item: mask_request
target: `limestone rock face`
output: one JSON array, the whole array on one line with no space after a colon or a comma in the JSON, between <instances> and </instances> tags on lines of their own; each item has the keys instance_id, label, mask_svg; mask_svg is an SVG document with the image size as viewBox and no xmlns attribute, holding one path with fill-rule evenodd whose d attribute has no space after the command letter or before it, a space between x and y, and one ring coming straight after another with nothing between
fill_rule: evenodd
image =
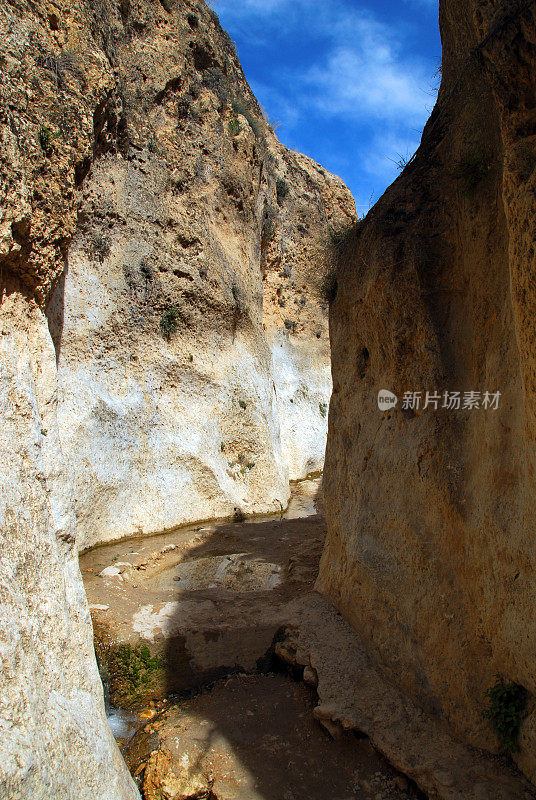
<instances>
[{"instance_id":1,"label":"limestone rock face","mask_svg":"<svg viewBox=\"0 0 536 800\"><path fill-rule=\"evenodd\" d=\"M248 514L277 510L289 501L288 481L322 469L327 431L327 409L331 390L327 309L320 293L331 231L350 224L356 216L352 198L342 183L306 157L290 152L279 143L246 82L231 42L205 3L104 3L97 36L114 74L114 84L98 122L107 115L100 155L81 184L77 227L68 254L66 272L50 304L49 317L59 360L61 438L75 475L77 517L82 546L131 534L155 532L197 519L227 516L237 507Z\"/></svg>"},{"instance_id":2,"label":"limestone rock face","mask_svg":"<svg viewBox=\"0 0 536 800\"><path fill-rule=\"evenodd\" d=\"M444 0L440 8L444 53L441 93L416 157L346 243L341 254L337 297L331 308L333 378L324 497L329 528L318 584L388 668L393 680L431 713L451 723L457 735L477 746L495 750L498 742L482 713L487 703L485 694L499 674L535 693L536 634L534 441L536 408L533 327L535 297L534 196L536 185L536 118L533 99L536 76L534 8L503 2ZM502 392L498 410L442 410L444 391ZM536 779L535 715L529 703L515 760L532 780ZM402 396L409 391L441 393L440 409L402 409ZM379 412L376 397L381 389L391 390L400 398L396 409Z\"/></svg>"},{"instance_id":3,"label":"limestone rock face","mask_svg":"<svg viewBox=\"0 0 536 800\"><path fill-rule=\"evenodd\" d=\"M26 3L13 0L0 8L1 67L0 74L0 399L2 422L0 437L0 560L0 634L2 667L0 673L0 796L4 798L134 800L138 795L106 723L102 688L93 651L91 621L78 566L72 484L61 447L57 422L57 380L56 355L42 308L64 266L65 251L76 225L75 186L96 146L93 110L102 106L111 88L109 62L92 37L86 13L77 3Z\"/></svg>"},{"instance_id":4,"label":"limestone rock face","mask_svg":"<svg viewBox=\"0 0 536 800\"><path fill-rule=\"evenodd\" d=\"M45 318L37 306L14 292L2 303L0 315L0 402L3 430L0 439L0 521L2 532L0 547L0 633L2 664L0 683L0 798L27 800L73 799L135 800L138 796L106 722L102 689L94 656L90 615L78 566L71 484L61 450L56 415L56 369L55 354Z\"/></svg>"},{"instance_id":5,"label":"limestone rock face","mask_svg":"<svg viewBox=\"0 0 536 800\"><path fill-rule=\"evenodd\" d=\"M106 724L102 693L92 648L91 623L77 562L77 548L102 539L170 527L188 519L232 513L235 505L250 513L286 505L289 478L321 467L329 396L327 314L319 295L330 227L344 226L356 213L344 184L304 157L286 151L276 139L244 79L231 42L203 2L7 1L0 9L1 64L0 77L0 401L3 410L0 442L1 586L0 797L13 798L132 800L138 796ZM307 438L298 433L303 420L309 420Z\"/></svg>"}]
</instances>

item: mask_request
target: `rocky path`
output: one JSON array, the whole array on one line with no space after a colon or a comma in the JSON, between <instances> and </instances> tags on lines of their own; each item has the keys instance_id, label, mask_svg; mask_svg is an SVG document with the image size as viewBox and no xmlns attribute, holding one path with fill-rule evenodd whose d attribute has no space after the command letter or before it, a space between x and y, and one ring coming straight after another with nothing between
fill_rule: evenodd
<instances>
[{"instance_id":1,"label":"rocky path","mask_svg":"<svg viewBox=\"0 0 536 800\"><path fill-rule=\"evenodd\" d=\"M172 708L134 741L127 755L135 773L137 764L143 768L143 789L146 800L161 800L165 798L216 798L220 800L330 800L402 800L419 796L409 785L407 780L390 767L376 752L366 738L359 739L350 732L334 741L313 717L316 694L302 683L292 681L287 675L234 675L217 683L213 689Z\"/></svg>"},{"instance_id":2,"label":"rocky path","mask_svg":"<svg viewBox=\"0 0 536 800\"><path fill-rule=\"evenodd\" d=\"M156 536L128 540L97 548L83 555L80 561L94 622L96 649L110 699L109 719L130 768L147 800L401 800L420 797L416 784L433 800L530 800L535 791L508 762L464 747L453 739L440 720L407 701L331 604L313 591L325 535L318 480L297 483L288 512L270 518L192 526Z\"/></svg>"},{"instance_id":3,"label":"rocky path","mask_svg":"<svg viewBox=\"0 0 536 800\"><path fill-rule=\"evenodd\" d=\"M289 620L291 604L311 593L326 532L318 498L319 480L297 483L288 512L269 519L191 527L149 538L129 540L95 549L80 558L95 628L97 651L108 679L113 703L128 710L112 709L110 719L146 800L209 798L220 800L350 800L401 800L418 797L415 790L364 740L349 732L333 738L312 714L316 701L314 687L294 680L274 658L274 643Z\"/></svg>"},{"instance_id":4,"label":"rocky path","mask_svg":"<svg viewBox=\"0 0 536 800\"><path fill-rule=\"evenodd\" d=\"M324 519L315 509L318 481L305 481L296 486L287 514L260 520L195 526L148 538L127 540L95 549L81 557L81 566L94 623L97 651L102 667L109 670L111 702L120 707L138 706L149 700L162 699L173 693L195 690L232 671L252 672L268 651L278 631L288 620L287 607L290 601L310 591L316 576L325 533Z\"/></svg>"}]
</instances>

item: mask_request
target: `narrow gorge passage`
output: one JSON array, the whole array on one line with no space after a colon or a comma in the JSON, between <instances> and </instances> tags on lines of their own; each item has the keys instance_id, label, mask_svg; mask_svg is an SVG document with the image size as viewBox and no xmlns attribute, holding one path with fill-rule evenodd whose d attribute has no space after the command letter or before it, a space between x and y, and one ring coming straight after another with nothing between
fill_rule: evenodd
<instances>
[{"instance_id":1,"label":"narrow gorge passage","mask_svg":"<svg viewBox=\"0 0 536 800\"><path fill-rule=\"evenodd\" d=\"M181 800L417 800L419 790L430 800L536 800L536 212L536 0L219 0L220 17L206 0L1 0L0 16L0 800ZM260 103L267 90L269 109L278 97L288 120L280 135ZM437 98L432 110L422 92L433 61Z\"/></svg>"},{"instance_id":2,"label":"narrow gorge passage","mask_svg":"<svg viewBox=\"0 0 536 800\"><path fill-rule=\"evenodd\" d=\"M322 725L313 715L317 702L315 670L294 669L276 655L277 645L292 617L295 602L312 591L325 537L325 520L322 513L320 478L296 483L286 513L252 520L191 526L157 536L120 542L95 548L81 556L80 562L94 623L97 653L110 700L109 721L145 800L213 797L219 800L332 800L401 800L422 797L404 776L397 772L376 752L366 737Z\"/></svg>"}]
</instances>

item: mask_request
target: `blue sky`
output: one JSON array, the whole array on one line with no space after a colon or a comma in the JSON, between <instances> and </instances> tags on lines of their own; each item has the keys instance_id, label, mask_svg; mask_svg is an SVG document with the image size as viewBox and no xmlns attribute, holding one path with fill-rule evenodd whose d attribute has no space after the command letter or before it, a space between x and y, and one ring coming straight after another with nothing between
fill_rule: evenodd
<instances>
[{"instance_id":1,"label":"blue sky","mask_svg":"<svg viewBox=\"0 0 536 800\"><path fill-rule=\"evenodd\" d=\"M345 180L355 196L359 214L367 211L371 194L375 203L398 173L394 160L413 154L418 145L423 126L433 107L438 80L435 74L441 58L438 24L438 0L214 0L211 4L235 42L244 71L259 101L264 107L272 123L279 122L278 136L286 145L308 155Z\"/></svg>"}]
</instances>

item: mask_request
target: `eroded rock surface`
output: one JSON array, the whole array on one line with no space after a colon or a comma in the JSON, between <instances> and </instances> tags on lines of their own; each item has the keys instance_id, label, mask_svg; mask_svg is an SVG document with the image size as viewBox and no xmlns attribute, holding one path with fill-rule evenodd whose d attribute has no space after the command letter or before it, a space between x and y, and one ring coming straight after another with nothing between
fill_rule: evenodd
<instances>
[{"instance_id":1,"label":"eroded rock surface","mask_svg":"<svg viewBox=\"0 0 536 800\"><path fill-rule=\"evenodd\" d=\"M172 709L152 724L148 732L132 745L132 768L141 774L144 796L149 800L183 800L187 798L211 796L220 800L307 800L313 798L354 798L358 800L415 800L422 796L375 752L366 739L359 740L349 733L333 741L313 718L314 692L282 675L233 676L217 684L211 691L185 702L180 709Z\"/></svg>"},{"instance_id":2,"label":"eroded rock surface","mask_svg":"<svg viewBox=\"0 0 536 800\"><path fill-rule=\"evenodd\" d=\"M0 797L11 800L75 800L135 800L138 796L106 722L102 690L94 655L91 622L78 565L71 483L61 449L56 416L56 372L55 353L44 315L35 304L15 293L3 301L0 311L0 403L3 431L0 438L0 523L3 531L0 547L0 635L2 662L0 685Z\"/></svg>"},{"instance_id":3,"label":"eroded rock surface","mask_svg":"<svg viewBox=\"0 0 536 800\"><path fill-rule=\"evenodd\" d=\"M278 510L289 501L288 481L323 469L331 385L327 309L320 293L332 229L346 226L356 217L353 202L343 183L306 157L290 152L277 141L245 79L230 40L206 4L186 1L178 3L104 4L95 36L116 76L105 107L97 111L102 130L101 155L82 182L77 228L69 252L66 272L48 310L59 359L61 436L75 476L79 530L84 546L129 535L153 533L195 520L229 516L236 507L249 514Z\"/></svg>"},{"instance_id":4,"label":"eroded rock surface","mask_svg":"<svg viewBox=\"0 0 536 800\"><path fill-rule=\"evenodd\" d=\"M499 745L483 713L487 705L485 694L499 674L535 693L535 607L534 362L532 324L535 297L534 204L536 165L534 94L536 62L533 55L536 31L533 4L444 0L440 8L444 44L443 77L439 99L416 157L348 241L341 258L337 297L331 310L334 391L331 408L325 491L328 537L318 584L389 670L393 681L435 718L446 720L463 740L494 751ZM499 410L447 410L442 408L444 391L502 392ZM530 702L520 735L521 752L513 757L531 779L536 777L535 713ZM402 410L404 392L440 392L440 409ZM391 389L401 399L394 411L379 413L376 400L380 389Z\"/></svg>"}]
</instances>

